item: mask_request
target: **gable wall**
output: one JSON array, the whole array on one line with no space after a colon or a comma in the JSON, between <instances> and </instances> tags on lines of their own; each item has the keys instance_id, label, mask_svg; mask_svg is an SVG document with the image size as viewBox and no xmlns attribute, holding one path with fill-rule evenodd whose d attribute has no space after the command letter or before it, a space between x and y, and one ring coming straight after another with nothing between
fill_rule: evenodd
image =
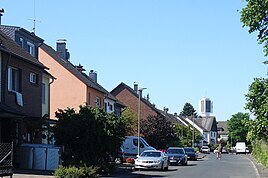
<instances>
[{"instance_id":1,"label":"gable wall","mask_svg":"<svg viewBox=\"0 0 268 178\"><path fill-rule=\"evenodd\" d=\"M58 109L74 108L77 112L78 110L80 105L83 104L87 102L87 86L72 74L55 60L44 51L40 48L39 49L39 59L43 64L49 68L49 72L57 79L50 85L50 118L52 119L56 119L55 117L55 113Z\"/></svg>"},{"instance_id":2,"label":"gable wall","mask_svg":"<svg viewBox=\"0 0 268 178\"><path fill-rule=\"evenodd\" d=\"M130 107L134 114L135 112L136 116L138 112L138 97L135 96L130 92L126 89L125 89L116 95L116 98L128 107ZM142 102L141 103L141 120L144 119L145 119L149 116L152 115L156 116L158 114L148 106Z\"/></svg>"}]
</instances>

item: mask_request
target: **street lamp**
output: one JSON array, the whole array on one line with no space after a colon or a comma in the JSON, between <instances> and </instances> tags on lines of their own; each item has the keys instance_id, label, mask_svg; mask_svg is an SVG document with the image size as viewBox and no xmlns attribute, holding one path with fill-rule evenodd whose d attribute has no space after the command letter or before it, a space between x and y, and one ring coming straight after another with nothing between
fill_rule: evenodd
<instances>
[{"instance_id":1,"label":"street lamp","mask_svg":"<svg viewBox=\"0 0 268 178\"><path fill-rule=\"evenodd\" d=\"M194 147L194 134L195 136L194 131L194 116L192 114L192 121L193 125L192 136L193 137L192 140L192 147Z\"/></svg>"},{"instance_id":2,"label":"street lamp","mask_svg":"<svg viewBox=\"0 0 268 178\"><path fill-rule=\"evenodd\" d=\"M140 88L138 91L139 98L138 101L138 155L140 155L140 121L141 107L141 95L142 91L146 89L147 88Z\"/></svg>"}]
</instances>

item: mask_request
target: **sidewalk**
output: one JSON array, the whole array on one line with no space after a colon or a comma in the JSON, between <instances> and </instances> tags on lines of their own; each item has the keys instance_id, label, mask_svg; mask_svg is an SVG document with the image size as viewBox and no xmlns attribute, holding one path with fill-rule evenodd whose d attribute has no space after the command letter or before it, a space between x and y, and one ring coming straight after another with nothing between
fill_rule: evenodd
<instances>
[{"instance_id":1,"label":"sidewalk","mask_svg":"<svg viewBox=\"0 0 268 178\"><path fill-rule=\"evenodd\" d=\"M14 170L13 178L38 178L36 177L41 178L56 178L53 176L53 172L49 171L45 171L33 170L17 169Z\"/></svg>"},{"instance_id":2,"label":"sidewalk","mask_svg":"<svg viewBox=\"0 0 268 178\"><path fill-rule=\"evenodd\" d=\"M246 155L248 159L252 161L252 162L255 166L259 174L259 178L268 178L268 168L264 167L262 164L258 163L256 159L250 154L249 154L247 155Z\"/></svg>"}]
</instances>

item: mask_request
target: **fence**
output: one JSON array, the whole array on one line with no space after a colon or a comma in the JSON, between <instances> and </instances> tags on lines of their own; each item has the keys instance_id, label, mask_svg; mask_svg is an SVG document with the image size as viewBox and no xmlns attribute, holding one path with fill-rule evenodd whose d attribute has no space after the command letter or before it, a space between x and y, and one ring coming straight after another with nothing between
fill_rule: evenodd
<instances>
[{"instance_id":1,"label":"fence","mask_svg":"<svg viewBox=\"0 0 268 178\"><path fill-rule=\"evenodd\" d=\"M0 177L7 176L13 177L13 143L0 143Z\"/></svg>"}]
</instances>

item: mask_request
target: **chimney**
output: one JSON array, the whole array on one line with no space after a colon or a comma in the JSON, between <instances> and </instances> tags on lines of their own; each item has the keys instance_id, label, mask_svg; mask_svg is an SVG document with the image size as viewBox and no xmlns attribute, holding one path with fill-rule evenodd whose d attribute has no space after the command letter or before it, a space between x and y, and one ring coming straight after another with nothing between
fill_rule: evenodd
<instances>
[{"instance_id":1,"label":"chimney","mask_svg":"<svg viewBox=\"0 0 268 178\"><path fill-rule=\"evenodd\" d=\"M3 7L1 10L0 8L0 25L2 25L1 20L2 15L3 16L4 11Z\"/></svg>"},{"instance_id":2,"label":"chimney","mask_svg":"<svg viewBox=\"0 0 268 178\"><path fill-rule=\"evenodd\" d=\"M163 110L166 114L167 113L169 109L165 107L164 106Z\"/></svg>"},{"instance_id":3,"label":"chimney","mask_svg":"<svg viewBox=\"0 0 268 178\"><path fill-rule=\"evenodd\" d=\"M68 40L64 39L58 39L56 45L57 51L61 58L65 59L63 60L68 60L70 58L70 54L69 53L67 48L66 50L66 41Z\"/></svg>"},{"instance_id":4,"label":"chimney","mask_svg":"<svg viewBox=\"0 0 268 178\"><path fill-rule=\"evenodd\" d=\"M81 64L77 65L79 66L75 66L75 67L78 71L82 73L84 70L85 72L85 70Z\"/></svg>"},{"instance_id":5,"label":"chimney","mask_svg":"<svg viewBox=\"0 0 268 178\"><path fill-rule=\"evenodd\" d=\"M90 70L89 75L90 80L91 78L96 84L97 82L97 75L96 71L92 70Z\"/></svg>"},{"instance_id":6,"label":"chimney","mask_svg":"<svg viewBox=\"0 0 268 178\"><path fill-rule=\"evenodd\" d=\"M140 94L138 92L138 85L135 81L134 84L134 91L136 94Z\"/></svg>"}]
</instances>

